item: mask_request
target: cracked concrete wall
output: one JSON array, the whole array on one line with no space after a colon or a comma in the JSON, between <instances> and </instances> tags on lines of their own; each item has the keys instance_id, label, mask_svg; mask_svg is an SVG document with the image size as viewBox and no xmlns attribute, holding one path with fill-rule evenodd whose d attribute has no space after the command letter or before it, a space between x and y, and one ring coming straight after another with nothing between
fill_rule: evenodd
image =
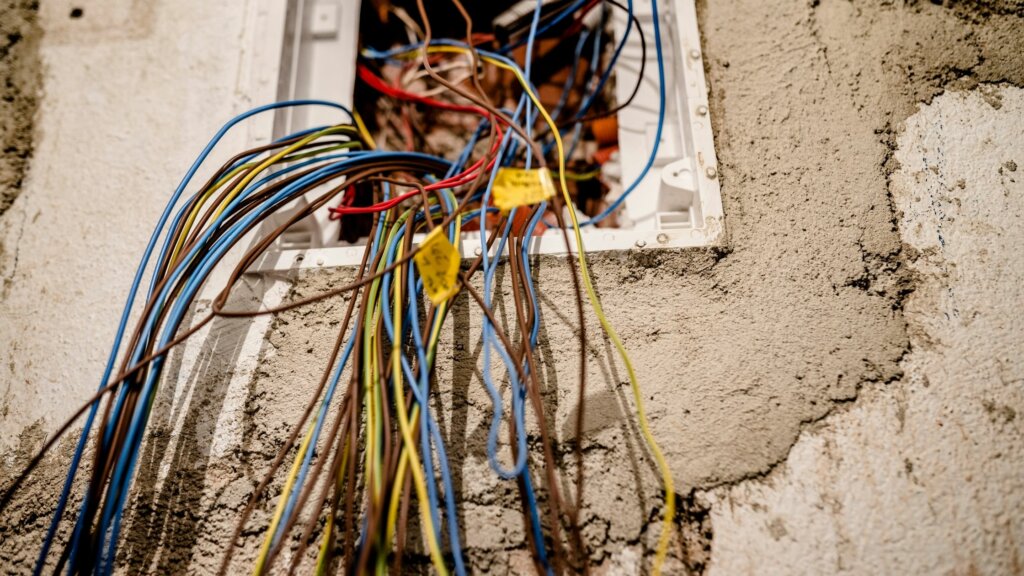
<instances>
[{"instance_id":1,"label":"cracked concrete wall","mask_svg":"<svg viewBox=\"0 0 1024 576\"><path fill-rule=\"evenodd\" d=\"M1012 247L1020 244L1021 95L1024 78L1024 9L1020 2L715 1L699 5L729 240L720 249L677 253L645 250L593 258L594 280L639 369L654 426L683 488L671 572L1020 572L1022 518L1021 365L1020 281L1024 264ZM250 31L230 9L190 2L160 2L127 10L103 1L71 20L70 4L44 3L42 56L47 68L35 159L24 192L0 222L6 245L36 255L13 270L10 256L0 256L6 282L0 305L0 383L7 476L75 404L51 399L86 397L95 385L130 269L166 193L218 119L241 107L237 51ZM134 569L206 571L217 562L222 539L317 377L339 302L281 316L271 324L225 323L176 358L183 376L163 389L140 475L140 486L122 560ZM583 520L595 565L610 573L637 573L657 536L658 484L634 427L623 378L605 343L594 340L588 353L587 490ZM479 571L516 572L528 565L511 487L494 479L482 454L486 399L476 374L479 317L464 303L455 309L439 369L442 404L459 407L442 422L463 491L469 557ZM539 262L545 324L546 401L563 454L571 448L577 354L561 346L576 330L563 263L546 258ZM31 492L0 525L0 562L26 562L50 504L45 493ZM300 278L250 278L252 292L289 298L342 282L345 272L331 271ZM41 473L40 487L58 480L67 445ZM162 138L137 145L138 126L151 126ZM256 349L242 342L251 331L261 335ZM74 288L55 270L74 270Z\"/></svg>"}]
</instances>

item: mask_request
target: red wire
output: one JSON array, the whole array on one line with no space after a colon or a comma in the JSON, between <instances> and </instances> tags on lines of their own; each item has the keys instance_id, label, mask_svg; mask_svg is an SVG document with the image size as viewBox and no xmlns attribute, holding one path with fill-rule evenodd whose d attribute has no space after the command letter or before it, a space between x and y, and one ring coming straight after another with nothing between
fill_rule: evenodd
<instances>
[{"instance_id":1,"label":"red wire","mask_svg":"<svg viewBox=\"0 0 1024 576\"><path fill-rule=\"evenodd\" d=\"M341 206L329 208L334 220L345 214L363 214L380 212L390 209L404 201L419 195L420 191L416 189L386 201L374 205L362 207L355 207L347 206L344 197ZM460 186L471 182L476 179L478 175L477 171L484 163L484 159L480 159L469 168L462 173L446 179L424 186L424 190L431 191ZM497 154L503 135L499 128L492 149L492 157L483 169L490 171L497 159Z\"/></svg>"},{"instance_id":2,"label":"red wire","mask_svg":"<svg viewBox=\"0 0 1024 576\"><path fill-rule=\"evenodd\" d=\"M563 38L565 38L573 36L581 30L584 18L593 8L599 4L600 0L592 0L588 4L581 9L577 17L575 17L572 24L568 30L564 33Z\"/></svg>"},{"instance_id":3,"label":"red wire","mask_svg":"<svg viewBox=\"0 0 1024 576\"><path fill-rule=\"evenodd\" d=\"M482 107L445 102L422 96L393 87L374 74L364 64L359 64L357 69L360 78L372 88L392 97L420 103L443 109L477 114L493 122L495 117L487 110ZM491 150L490 160L486 162L482 157L461 173L446 179L424 186L424 190L431 191L461 186L473 182L478 176L480 170L489 171L493 168L504 134L499 124L495 124L496 134ZM363 214L380 212L390 209L404 201L419 195L421 191L417 189L380 203L371 206L359 207L350 206L351 202L347 191L340 205L329 209L332 219L336 219L345 214Z\"/></svg>"},{"instance_id":4,"label":"red wire","mask_svg":"<svg viewBox=\"0 0 1024 576\"><path fill-rule=\"evenodd\" d=\"M412 93L389 85L382 79L374 74L364 64L359 64L357 68L359 77L372 88L390 97L416 102L451 111L474 113L489 118L491 114L481 107L451 103L442 101Z\"/></svg>"},{"instance_id":5,"label":"red wire","mask_svg":"<svg viewBox=\"0 0 1024 576\"><path fill-rule=\"evenodd\" d=\"M491 150L491 159L485 165L483 157L458 175L424 186L424 190L431 191L461 186L474 181L477 177L481 168L486 171L490 171L497 160L497 154L504 134L499 128ZM333 220L345 214L364 214L385 211L419 194L419 190L417 189L384 202L369 206L361 207L354 207L347 205L351 202L346 202L348 194L344 197L340 206L329 208Z\"/></svg>"}]
</instances>

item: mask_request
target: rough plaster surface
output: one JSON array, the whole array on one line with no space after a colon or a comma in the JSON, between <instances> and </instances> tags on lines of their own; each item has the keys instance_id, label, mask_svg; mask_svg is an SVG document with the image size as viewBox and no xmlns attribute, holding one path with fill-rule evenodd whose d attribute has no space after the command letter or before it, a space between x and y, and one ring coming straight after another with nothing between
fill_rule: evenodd
<instances>
[{"instance_id":1,"label":"rough plaster surface","mask_svg":"<svg viewBox=\"0 0 1024 576\"><path fill-rule=\"evenodd\" d=\"M37 20L38 2L30 0L8 0L0 3L0 109L0 212L1 216L19 194L32 149L33 136L32 129L33 118L37 105L37 97L41 76L39 68L38 44L41 33Z\"/></svg>"},{"instance_id":2,"label":"rough plaster surface","mask_svg":"<svg viewBox=\"0 0 1024 576\"><path fill-rule=\"evenodd\" d=\"M1024 156L1024 89L1004 86L981 92L944 94L912 116L897 141L899 169L892 175L892 190L910 266L919 282L905 305L912 350L904 360L905 379L870 391L849 410L827 420L821 429L802 437L783 466L765 480L720 491L711 510L716 535L712 573L833 573L1018 574L1024 571L1024 362L1024 320L1018 307L1024 299L1024 264L1016 248L1024 244L1024 171L1018 165Z\"/></svg>"},{"instance_id":3,"label":"rough plaster surface","mask_svg":"<svg viewBox=\"0 0 1024 576\"><path fill-rule=\"evenodd\" d=\"M220 3L95 2L84 7L81 17L70 18L73 2L53 0L42 5L39 17L47 35L41 45L45 88L35 129L37 136L32 168L16 201L0 219L0 385L0 447L9 448L23 428L43 418L49 431L75 409L72 398L87 398L97 386L131 278L152 228L179 178L222 119L247 106L240 89L240 59L237 51L228 59L218 47L239 45L245 29L235 10Z\"/></svg>"},{"instance_id":4,"label":"rough plaster surface","mask_svg":"<svg viewBox=\"0 0 1024 576\"><path fill-rule=\"evenodd\" d=\"M800 534L798 543L826 560L843 555L846 568L869 573L873 542L900 542L902 525L886 525L870 536L860 528L796 532L803 522L841 526L835 507L821 512L803 473L788 473L825 433L799 434L841 405L850 408L835 420L875 409L875 397L915 381L917 328L904 314L920 262L897 218L895 146L904 120L943 90L975 88L980 81L1024 84L1024 34L1019 3L821 2L766 3L752 0L718 0L699 6L730 241L719 249L688 253L640 252L595 258L592 266L610 317L634 355L656 429L685 493L679 522L684 534L673 549L673 571L702 571L710 564L727 572L758 568L774 548L764 535ZM237 52L246 32L236 13L208 3L90 4L83 19L69 21L67 7L56 1L44 5L42 55L48 66L36 157L22 197L0 221L3 239L27 221L21 240L6 242L37 257L13 271L10 256L0 263L13 280L0 306L0 392L8 409L0 425L11 452L4 469L15 471L27 452L75 406L49 398L84 398L94 386L133 262L166 195L206 135L243 98ZM165 387L140 484L153 490L140 494L123 561L136 568L205 570L216 561L224 534L315 378L330 327L314 312L285 315L269 327L224 323L209 341L183 354L181 383ZM633 427L622 372L608 362L608 346L596 339L589 351L587 532L596 562L609 572L637 572L657 531L658 485ZM476 377L478 315L464 304L456 310L440 367L441 399L460 407L445 425L460 469L469 550L475 567L495 573L522 567L521 520L511 511L511 487L495 481L479 451L486 406ZM576 355L569 343L576 328L563 264L545 258L539 274L544 291L546 398L562 451L570 449ZM47 509L47 491L29 494L1 529L12 535L0 550L8 560L30 556ZM980 479L987 460L972 454L970 438L920 432L920 443L946 439ZM854 484L909 469L901 460L896 470L847 466L844 481ZM903 505L884 492L862 488L861 513ZM883 453L897 438L883 418L862 430ZM304 293L341 280L338 272L305 278L294 289ZM924 518L938 532L955 530L961 515ZM755 479L790 455L784 471L771 474L778 496ZM235 371L221 357L259 359L258 369ZM995 522L974 528L984 542L1000 542ZM957 492L936 491L932 507L952 508ZM939 302L921 300L919 317L941 318ZM974 97L998 102L1005 89L983 85ZM51 486L61 472L55 464L42 471L39 486ZM89 24L90 17L104 12L125 26ZM786 569L807 569L795 544ZM991 398L993 415L1008 415L1006 398ZM242 343L246 330L266 342L251 351ZM1021 461L1002 437L1006 467ZM129 139L150 125L162 138ZM966 373L964 386L982 386L983 375ZM839 462L827 454L815 460L816 469ZM76 271L73 287L56 269ZM276 289L253 280L256 293Z\"/></svg>"}]
</instances>

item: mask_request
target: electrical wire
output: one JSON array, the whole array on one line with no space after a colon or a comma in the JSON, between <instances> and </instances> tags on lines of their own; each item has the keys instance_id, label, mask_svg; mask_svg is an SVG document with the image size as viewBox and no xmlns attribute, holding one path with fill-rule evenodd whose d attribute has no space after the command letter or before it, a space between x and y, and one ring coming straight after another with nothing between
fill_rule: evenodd
<instances>
[{"instance_id":1,"label":"electrical wire","mask_svg":"<svg viewBox=\"0 0 1024 576\"><path fill-rule=\"evenodd\" d=\"M107 575L115 572L122 528L157 392L174 375L165 370L169 353L218 318L248 318L280 314L343 295L349 297L333 346L308 403L247 502L221 559L218 574L235 573L232 560L240 539L273 484L279 487L252 566L253 575L268 574L286 554L289 574L303 563L302 547L314 542L316 574L326 573L340 561L349 573L401 571L409 509L415 498L423 540L435 572L467 574L457 494L444 436L432 405L439 391L432 384L442 331L455 299L465 292L482 313L481 381L491 401L486 451L489 464L499 478L518 483L528 544L539 572L551 574L588 570L588 555L579 519L585 501L582 444L587 365L584 296L628 372L641 433L662 475L665 498L663 522L652 571L659 574L666 555L676 497L671 473L649 427L637 376L626 349L604 313L589 272L581 228L613 213L637 183L599 215L580 223L568 183L597 179L601 171L567 172L566 161L580 140L584 123L623 108L592 112L633 29L644 39L630 0L625 8L629 25L602 73L603 30L581 27L582 16L601 2L578 0L547 16L538 0L525 38L495 52L476 47L491 37L475 31L469 12L455 0L472 43L434 38L423 0L417 0L421 22L395 12L418 42L384 51L365 50L356 72L362 83L401 106L407 128L412 107L470 115L479 121L455 161L416 151L390 151L356 112L323 100L302 100L265 105L233 118L214 135L174 190L147 244L132 282L99 388L58 431L0 497L1 514L53 444L83 415L87 416L34 567L36 575L47 565L77 478L84 481L73 528L56 561L58 573ZM542 398L538 348L542 317L530 256L531 241L550 212L565 243L579 321L579 363L575 486L564 488ZM355 281L317 294L254 310L229 308L238 282L292 225L319 211L345 222L368 222L369 231ZM191 182L230 128L258 114L286 107L315 105L340 109L347 120L334 125L302 129L265 145L236 153L197 188ZM440 301L427 288L430 271L417 259L426 238L440 237L459 252L464 224L479 227L480 253L459 271L452 291ZM531 81L536 42L547 33L558 30L575 39L576 61L550 114ZM550 146L557 172L557 195L503 213L492 205L498 171L522 162L527 170L547 170ZM496 107L479 79L483 64L512 75L519 90L515 111ZM579 106L569 119L575 135L568 149L556 121L569 102L584 48L592 45ZM507 265L512 287L512 322L500 322L493 311L500 289L496 273ZM665 115L664 67L656 0L652 0L659 75L659 140ZM527 419L531 414L539 431L540 463L532 461ZM401 81L392 86L370 66L402 65ZM198 297L215 293L208 311L187 323ZM510 456L502 456L499 431L507 423ZM89 438L94 442L92 465L80 475ZM524 67L505 55L525 43ZM220 289L209 284L217 268L229 271ZM492 354L500 358L501 379L493 377ZM467 68L468 76L447 78L441 73ZM405 87L412 82L437 85L417 92ZM658 144L639 178L650 170Z\"/></svg>"}]
</instances>

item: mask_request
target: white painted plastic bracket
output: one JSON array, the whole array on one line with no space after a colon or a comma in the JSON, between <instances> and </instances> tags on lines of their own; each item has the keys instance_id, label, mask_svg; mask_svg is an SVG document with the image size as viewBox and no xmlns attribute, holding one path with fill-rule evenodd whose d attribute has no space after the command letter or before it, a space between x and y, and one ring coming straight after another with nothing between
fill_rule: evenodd
<instances>
[{"instance_id":1,"label":"white painted plastic bracket","mask_svg":"<svg viewBox=\"0 0 1024 576\"><path fill-rule=\"evenodd\" d=\"M722 238L724 221L694 0L665 0L659 4L666 91L665 122L657 157L650 171L625 201L618 228L584 228L583 241L586 252L661 247L670 249L714 245ZM359 2L352 0L256 0L254 7L271 35L276 25L282 39L278 55L265 47L253 50L254 81L259 81L275 70L279 83L268 99L319 98L352 105L359 24ZM631 106L619 112L620 181L627 185L638 177L650 154L657 127L659 91L651 5L643 0L634 0L634 12L644 31L648 46L643 85ZM255 266L262 271L358 264L364 251L362 245L348 245L337 240L336 223L329 220L326 207L291 229ZM278 111L273 122L273 138L302 129L337 122L337 112L327 108L303 107ZM616 67L616 97L621 100L629 97L639 72L641 53L639 35L631 35ZM550 230L530 241L532 252L544 254L564 253L566 249L561 232ZM481 250L478 233L466 232L461 247L464 258L474 258ZM624 33L627 22L625 14L613 9L612 16L617 35ZM253 143L267 143L268 134L254 134ZM283 216L265 225L274 228Z\"/></svg>"},{"instance_id":2,"label":"white painted plastic bracket","mask_svg":"<svg viewBox=\"0 0 1024 576\"><path fill-rule=\"evenodd\" d=\"M256 0L254 10L263 16L260 20L271 43L258 35L252 52L254 76L273 69L276 82L271 86L261 82L254 91L267 101L317 99L337 102L351 109L358 44L360 2L346 0ZM280 109L274 112L271 121L258 124L259 133L250 132L250 144L255 146L300 130L333 125L349 119L336 108L321 106L299 106ZM330 247L335 244L327 210L323 209L289 228L270 250L275 251L300 251ZM269 219L260 229L265 232L275 229L292 213L323 191L317 188L289 204L281 213Z\"/></svg>"}]
</instances>

